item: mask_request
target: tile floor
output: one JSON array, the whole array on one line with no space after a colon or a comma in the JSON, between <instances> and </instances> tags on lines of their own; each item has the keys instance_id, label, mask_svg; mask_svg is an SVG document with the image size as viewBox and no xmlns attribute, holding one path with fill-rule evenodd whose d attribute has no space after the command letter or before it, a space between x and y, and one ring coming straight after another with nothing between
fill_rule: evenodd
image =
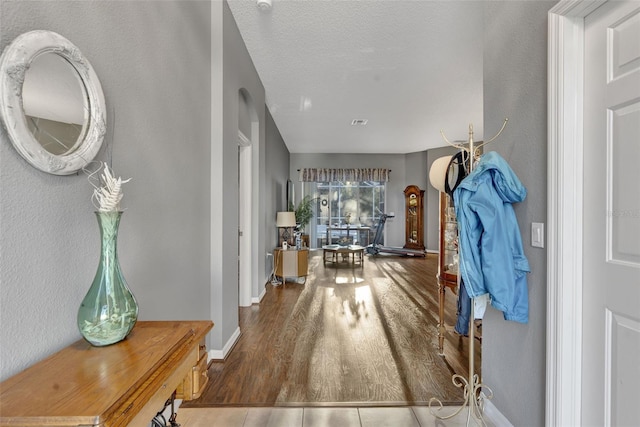
<instances>
[{"instance_id":1,"label":"tile floor","mask_svg":"<svg viewBox=\"0 0 640 427\"><path fill-rule=\"evenodd\" d=\"M432 427L459 427L467 425L468 411L465 407L457 416L447 420L440 420L431 415L428 407L391 407L351 408L315 408L179 408L177 420L183 427ZM443 407L443 415L448 415L456 411L459 407ZM481 425L481 422L475 422L471 419L469 426ZM489 427L495 426L486 419L485 423Z\"/></svg>"}]
</instances>

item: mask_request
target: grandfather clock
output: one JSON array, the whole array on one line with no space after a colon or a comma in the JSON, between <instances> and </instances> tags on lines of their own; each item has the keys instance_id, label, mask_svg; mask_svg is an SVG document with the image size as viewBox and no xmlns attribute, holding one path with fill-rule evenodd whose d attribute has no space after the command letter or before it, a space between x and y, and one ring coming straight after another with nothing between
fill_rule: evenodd
<instances>
[{"instance_id":1,"label":"grandfather clock","mask_svg":"<svg viewBox=\"0 0 640 427\"><path fill-rule=\"evenodd\" d=\"M425 250L424 241L423 221L424 215L423 205L424 191L414 185L408 185L404 191L405 197L405 204L406 232L404 249Z\"/></svg>"}]
</instances>

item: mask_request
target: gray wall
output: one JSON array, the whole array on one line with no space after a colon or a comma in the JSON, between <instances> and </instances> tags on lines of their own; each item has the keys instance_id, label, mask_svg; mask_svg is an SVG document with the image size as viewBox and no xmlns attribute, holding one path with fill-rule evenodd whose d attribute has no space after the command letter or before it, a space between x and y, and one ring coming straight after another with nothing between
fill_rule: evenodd
<instances>
[{"instance_id":1,"label":"gray wall","mask_svg":"<svg viewBox=\"0 0 640 427\"><path fill-rule=\"evenodd\" d=\"M416 185L421 189L426 190L428 172L427 165L427 151L420 151L422 152L409 153L405 155L405 167L404 178L407 185Z\"/></svg>"},{"instance_id":2,"label":"gray wall","mask_svg":"<svg viewBox=\"0 0 640 427\"><path fill-rule=\"evenodd\" d=\"M252 229L254 233L252 248L252 296L256 298L264 284L265 260L263 254L266 249L265 232L268 222L265 210L265 201L267 197L264 193L266 148L265 127L264 89L251 60L226 2L211 2L212 14L212 84L211 161L212 182L219 184L212 186L211 199L211 278L211 318L215 324L212 334L212 348L222 350L233 334L238 332L238 234L238 152L239 94L241 89L256 115L251 129L252 151L252 169L243 173L252 173Z\"/></svg>"},{"instance_id":3,"label":"gray wall","mask_svg":"<svg viewBox=\"0 0 640 427\"><path fill-rule=\"evenodd\" d=\"M285 181L288 171L278 156L274 163L280 172L270 176L278 183L267 188L264 90L226 3L205 1L121 2L40 1L19 2L0 0L1 49L21 33L35 29L53 30L71 39L89 59L102 82L109 119L105 146L97 159L111 161L117 174L134 179L124 187L124 214L119 237L119 254L124 274L140 305L140 320L187 319L212 319L216 324L207 341L211 350L222 351L238 328L238 271L237 267L239 94L242 89L251 108L249 136L252 141L252 260L252 298L259 296L265 285L265 254L274 244L265 240L266 232L275 228L274 207L265 204ZM80 338L76 325L77 310L95 274L99 252L99 232L90 200L91 188L82 173L61 178L37 171L23 161L0 130L0 323L0 379L6 378ZM272 129L269 134L278 150L285 153L281 137Z\"/></svg>"},{"instance_id":4,"label":"gray wall","mask_svg":"<svg viewBox=\"0 0 640 427\"><path fill-rule=\"evenodd\" d=\"M210 2L159 2L1 1L0 6L1 50L20 33L36 29L46 29L58 32L76 44L93 65L104 89L108 114L106 145L98 156L99 160L111 160L117 175L134 178L124 186L123 214L119 238L119 255L124 274L140 305L140 319L210 319L210 224L210 96L211 85L210 36ZM77 310L96 272L100 246L99 232L90 199L91 189L84 174L59 177L40 172L29 165L14 151L3 128L0 133L0 379L4 379L57 350L80 338L76 325Z\"/></svg>"},{"instance_id":5,"label":"gray wall","mask_svg":"<svg viewBox=\"0 0 640 427\"><path fill-rule=\"evenodd\" d=\"M290 154L272 117L267 109L266 115L267 150L266 155L266 170L265 193L269 195L265 203L266 208L265 215L267 219L266 232L266 242L265 255L278 245L278 241L276 225L276 212L286 210L286 182L289 177L289 164ZM268 261L265 267L266 278L270 273L270 265Z\"/></svg>"},{"instance_id":6,"label":"gray wall","mask_svg":"<svg viewBox=\"0 0 640 427\"><path fill-rule=\"evenodd\" d=\"M255 142L254 175L257 276L265 271L264 254L272 250L275 238L268 237L275 226L274 212L283 206L286 175L276 171L289 167L288 175L297 183L296 169L303 167L388 167L392 169L387 208L400 216L389 222L389 245L404 243L403 193L405 186L420 181L428 194L427 173L431 156L407 159L407 155L291 155L290 165L285 161L286 151L265 114L264 91L225 3L221 2L177 1L154 2L0 1L0 49L19 34L36 28L59 32L75 43L91 62L101 80L106 97L109 120L106 144L98 159L111 160L117 174L134 179L126 185L119 248L123 271L141 306L140 319L213 319L216 323L209 345L220 350L237 328L237 272L235 257L237 241L237 141L239 89L246 89L257 114L251 133ZM496 310L488 311L483 328L483 381L495 391L494 403L514 425L544 425L546 251L529 247L529 223L546 220L546 13L554 2L489 2L485 3L484 105L484 133L496 132L505 115L511 119L504 135L490 147L504 155L529 191L527 200L515 207L533 272L529 275L530 322L526 326L504 321ZM82 173L62 178L40 172L28 165L11 146L4 130L0 134L0 381L79 338L75 322L78 307L94 276L99 252L99 236L90 201L91 189ZM408 165L427 164L422 177L406 171ZM279 152L267 160L266 152L272 138ZM259 292L263 277L257 277L253 292ZM427 197L427 210L434 207Z\"/></svg>"},{"instance_id":7,"label":"gray wall","mask_svg":"<svg viewBox=\"0 0 640 427\"><path fill-rule=\"evenodd\" d=\"M547 136L546 132L547 54L547 12L556 2L505 1L501 2L486 2L484 10L485 27L484 34L484 131L487 138L497 132L504 118L509 116L509 122L502 136L487 147L500 153L509 163L528 191L527 200L514 206L532 272L528 276L530 306L529 323L524 325L503 320L501 313L492 309L488 310L483 324L482 363L483 382L493 389L495 396L493 403L516 426L544 426L545 405L546 250L530 246L530 222L546 222L546 184Z\"/></svg>"}]
</instances>

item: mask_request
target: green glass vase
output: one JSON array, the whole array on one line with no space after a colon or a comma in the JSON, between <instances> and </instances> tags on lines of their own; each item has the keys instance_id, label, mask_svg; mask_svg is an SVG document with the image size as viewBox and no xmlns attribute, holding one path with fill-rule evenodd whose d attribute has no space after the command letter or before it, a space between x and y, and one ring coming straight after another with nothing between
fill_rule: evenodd
<instances>
[{"instance_id":1,"label":"green glass vase","mask_svg":"<svg viewBox=\"0 0 640 427\"><path fill-rule=\"evenodd\" d=\"M126 338L133 328L137 320L138 310L138 305L122 274L117 255L117 239L120 220L122 212L116 211L96 213L101 235L101 252L99 265L93 282L80 306L77 317L78 327L82 336L90 343L95 346L105 346L116 343Z\"/></svg>"}]
</instances>

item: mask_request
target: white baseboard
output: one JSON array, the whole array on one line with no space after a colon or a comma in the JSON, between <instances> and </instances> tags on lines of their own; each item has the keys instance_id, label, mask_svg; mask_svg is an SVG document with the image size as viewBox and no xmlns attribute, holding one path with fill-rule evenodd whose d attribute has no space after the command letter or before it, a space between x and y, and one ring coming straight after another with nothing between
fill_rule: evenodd
<instances>
[{"instance_id":1,"label":"white baseboard","mask_svg":"<svg viewBox=\"0 0 640 427\"><path fill-rule=\"evenodd\" d=\"M222 350L215 350L211 349L208 353L208 360L224 360L226 356L233 347L239 338L241 333L239 326L232 335L224 346Z\"/></svg>"},{"instance_id":2,"label":"white baseboard","mask_svg":"<svg viewBox=\"0 0 640 427\"><path fill-rule=\"evenodd\" d=\"M426 253L437 254L439 253L439 250L426 249L425 251Z\"/></svg>"},{"instance_id":3,"label":"white baseboard","mask_svg":"<svg viewBox=\"0 0 640 427\"><path fill-rule=\"evenodd\" d=\"M262 289L262 291L258 297L252 297L252 304L259 304L264 297L266 293L266 284ZM265 280L265 284L266 283L270 281L270 278L269 278Z\"/></svg>"},{"instance_id":4,"label":"white baseboard","mask_svg":"<svg viewBox=\"0 0 640 427\"><path fill-rule=\"evenodd\" d=\"M490 400L486 399L485 398L484 402L484 417L497 427L514 427L512 423L504 416Z\"/></svg>"}]
</instances>

